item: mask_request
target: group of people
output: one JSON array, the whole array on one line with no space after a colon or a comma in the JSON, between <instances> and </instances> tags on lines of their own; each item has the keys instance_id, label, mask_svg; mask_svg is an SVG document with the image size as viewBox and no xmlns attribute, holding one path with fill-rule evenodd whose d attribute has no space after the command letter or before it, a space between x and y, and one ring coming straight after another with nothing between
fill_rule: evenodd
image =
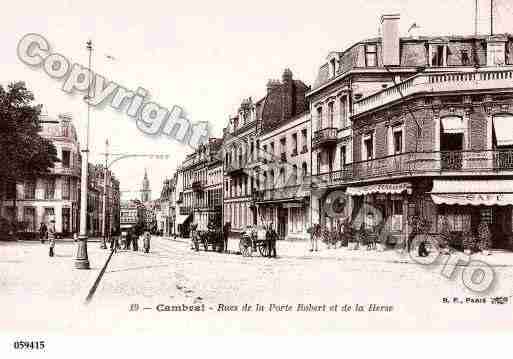
<instances>
[{"instance_id":1,"label":"group of people","mask_svg":"<svg viewBox=\"0 0 513 359\"><path fill-rule=\"evenodd\" d=\"M141 239L144 253L149 253L151 238L150 232L146 231L139 237L133 230L129 230L125 236L121 236L121 242L116 234L112 231L110 238L110 249L114 251L121 249L129 250L131 248L135 251L139 251L139 239ZM55 219L50 219L47 226L43 221L40 225L39 232L40 241L43 245L47 239L48 240L49 246L49 256L52 257L55 255L55 242L56 238L55 223ZM74 237L75 241L77 238L76 233Z\"/></svg>"},{"instance_id":2,"label":"group of people","mask_svg":"<svg viewBox=\"0 0 513 359\"><path fill-rule=\"evenodd\" d=\"M149 231L145 231L141 236L138 236L134 230L128 230L125 235L121 235L121 244L117 236L112 235L110 245L111 250L117 250L122 248L126 250L130 250L137 251L139 250L139 240L141 239L142 243L143 251L148 254L150 249L151 235Z\"/></svg>"}]
</instances>

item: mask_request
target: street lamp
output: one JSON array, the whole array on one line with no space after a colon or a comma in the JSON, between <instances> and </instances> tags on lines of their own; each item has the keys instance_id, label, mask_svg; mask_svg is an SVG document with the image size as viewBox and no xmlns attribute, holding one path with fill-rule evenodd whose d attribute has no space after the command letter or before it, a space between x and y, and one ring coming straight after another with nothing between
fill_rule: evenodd
<instances>
[{"instance_id":1,"label":"street lamp","mask_svg":"<svg viewBox=\"0 0 513 359\"><path fill-rule=\"evenodd\" d=\"M108 164L108 147L109 145L108 138L105 143L106 148L105 153L105 160L103 182L103 197L102 220L102 241L101 248L103 249L107 249L106 243L107 227L106 218L107 196L107 186Z\"/></svg>"},{"instance_id":2,"label":"street lamp","mask_svg":"<svg viewBox=\"0 0 513 359\"><path fill-rule=\"evenodd\" d=\"M80 226L80 232L78 240L76 257L75 260L75 268L80 269L90 269L90 264L88 259L87 244L88 235L87 234L87 224L88 180L88 169L89 141L90 119L90 105L89 100L91 97L91 90L92 74L90 74L88 92L86 97L87 109L86 145L84 150L82 150L83 154L82 159L81 186ZM86 44L86 48L89 53L89 71L91 71L92 46L92 42L90 39Z\"/></svg>"}]
</instances>

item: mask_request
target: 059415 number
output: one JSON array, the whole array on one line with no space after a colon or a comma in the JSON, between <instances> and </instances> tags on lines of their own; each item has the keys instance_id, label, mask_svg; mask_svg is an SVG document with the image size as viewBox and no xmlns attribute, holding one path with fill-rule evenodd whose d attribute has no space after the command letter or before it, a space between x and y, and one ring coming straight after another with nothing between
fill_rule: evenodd
<instances>
[{"instance_id":1,"label":"059415 number","mask_svg":"<svg viewBox=\"0 0 513 359\"><path fill-rule=\"evenodd\" d=\"M18 340L13 342L14 349L19 350L43 350L45 347L46 342L42 340L38 341L32 341Z\"/></svg>"}]
</instances>

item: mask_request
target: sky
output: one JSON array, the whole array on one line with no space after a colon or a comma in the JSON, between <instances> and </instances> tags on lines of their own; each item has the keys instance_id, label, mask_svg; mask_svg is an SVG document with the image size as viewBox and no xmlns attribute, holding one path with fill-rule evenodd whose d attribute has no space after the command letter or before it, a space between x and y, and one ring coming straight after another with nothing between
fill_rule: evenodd
<instances>
[{"instance_id":1,"label":"sky","mask_svg":"<svg viewBox=\"0 0 513 359\"><path fill-rule=\"evenodd\" d=\"M29 68L16 57L17 44L26 33L42 34L49 42L52 50L75 62L87 65L86 40L91 39L94 45L92 69L98 74L134 90L141 87L149 91L152 100L169 109L175 104L185 109L192 122L209 121L214 137L220 137L230 115L235 114L242 99L252 96L255 101L263 96L268 79L279 79L285 68L290 68L296 78L312 86L318 69L330 51L342 51L361 39L378 36L380 15L384 14L401 13L401 34L405 35L413 22L420 26L419 35L470 34L474 32L474 0L407 0L296 1L261 0L252 2L219 0L210 2L186 1L104 1L47 0L43 1L10 1L5 3L0 14L0 35L2 67L0 81L2 85L15 81L24 81L50 117L62 112L72 112L81 143L85 143L86 105L80 95L68 95L61 90L62 82L51 78L41 69ZM113 153L154 153L171 155L169 160L127 159L118 162L111 168L120 180L124 198L139 197L138 191L147 167L153 198L158 198L165 178L170 177L191 148L167 137L144 135L124 112L105 107L91 111L90 162L103 161L104 143L108 137ZM513 32L513 7L510 0L495 0L495 32ZM488 32L490 0L479 0L479 33Z\"/></svg>"}]
</instances>

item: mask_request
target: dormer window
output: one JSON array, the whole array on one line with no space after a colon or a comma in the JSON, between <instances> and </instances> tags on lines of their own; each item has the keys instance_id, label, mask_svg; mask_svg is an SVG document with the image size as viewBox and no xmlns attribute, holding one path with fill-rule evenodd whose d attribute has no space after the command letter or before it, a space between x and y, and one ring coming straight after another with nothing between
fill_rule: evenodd
<instances>
[{"instance_id":1,"label":"dormer window","mask_svg":"<svg viewBox=\"0 0 513 359\"><path fill-rule=\"evenodd\" d=\"M375 44L367 44L369 45L365 45L365 53L366 67L376 67L377 65L377 49Z\"/></svg>"},{"instance_id":2,"label":"dormer window","mask_svg":"<svg viewBox=\"0 0 513 359\"><path fill-rule=\"evenodd\" d=\"M335 77L336 73L336 59L334 58L333 57L330 61L330 71L331 77Z\"/></svg>"},{"instance_id":3,"label":"dormer window","mask_svg":"<svg viewBox=\"0 0 513 359\"><path fill-rule=\"evenodd\" d=\"M438 43L433 43L429 44L429 62L432 67L443 67L447 66L447 61L448 47L446 43L436 42Z\"/></svg>"}]
</instances>

